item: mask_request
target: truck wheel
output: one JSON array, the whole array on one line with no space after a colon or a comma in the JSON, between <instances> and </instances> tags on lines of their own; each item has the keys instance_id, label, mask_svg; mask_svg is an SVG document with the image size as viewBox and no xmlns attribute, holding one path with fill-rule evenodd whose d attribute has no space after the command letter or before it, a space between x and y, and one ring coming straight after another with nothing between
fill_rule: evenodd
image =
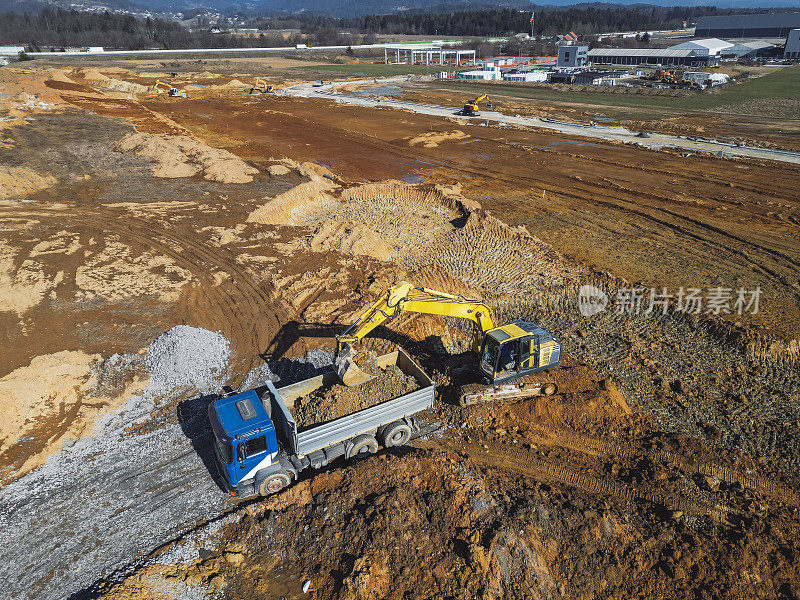
<instances>
[{"instance_id":1,"label":"truck wheel","mask_svg":"<svg viewBox=\"0 0 800 600\"><path fill-rule=\"evenodd\" d=\"M381 435L383 446L387 448L396 447L404 445L408 442L411 436L411 429L404 421L398 421L388 425Z\"/></svg>"},{"instance_id":2,"label":"truck wheel","mask_svg":"<svg viewBox=\"0 0 800 600\"><path fill-rule=\"evenodd\" d=\"M376 453L378 449L378 444L376 439L370 435L362 435L357 437L352 441L352 445L348 453L347 458L364 457Z\"/></svg>"},{"instance_id":3,"label":"truck wheel","mask_svg":"<svg viewBox=\"0 0 800 600\"><path fill-rule=\"evenodd\" d=\"M557 389L556 385L552 383L550 383L545 385L543 389L543 394L546 396L551 396L556 393Z\"/></svg>"},{"instance_id":4,"label":"truck wheel","mask_svg":"<svg viewBox=\"0 0 800 600\"><path fill-rule=\"evenodd\" d=\"M259 493L263 496L268 496L276 493L289 486L291 482L291 477L285 470L272 474L263 480L259 486Z\"/></svg>"}]
</instances>

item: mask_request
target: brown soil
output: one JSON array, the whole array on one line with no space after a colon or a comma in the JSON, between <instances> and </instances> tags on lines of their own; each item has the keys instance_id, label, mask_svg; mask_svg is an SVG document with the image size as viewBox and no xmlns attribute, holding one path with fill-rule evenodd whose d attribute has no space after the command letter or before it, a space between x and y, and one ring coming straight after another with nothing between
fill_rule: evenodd
<instances>
[{"instance_id":1,"label":"brown soil","mask_svg":"<svg viewBox=\"0 0 800 600\"><path fill-rule=\"evenodd\" d=\"M321 388L305 396L297 398L291 411L299 427L308 427L314 424L330 421L379 404L418 389L419 385L415 377L404 374L397 366L390 366L384 370L367 362L361 366L367 374L372 375L373 379L357 386L349 387L338 384Z\"/></svg>"},{"instance_id":2,"label":"brown soil","mask_svg":"<svg viewBox=\"0 0 800 600\"><path fill-rule=\"evenodd\" d=\"M10 421L2 431L1 473L7 481L48 455L63 437L86 435L97 417L131 394L105 395L90 386L94 359L139 350L173 325L186 324L220 332L231 343L233 388L263 359L294 359L312 348L333 346L333 335L399 278L485 300L500 323L522 318L543 324L565 344L562 365L539 375L559 386L556 396L461 408L453 401L473 330L460 320L404 315L375 330L364 346L407 348L437 383L437 406L419 419L425 432L411 447L304 475L291 489L264 502L242 502L223 521L222 538L192 561L158 561L162 548L126 576L100 582L87 596L128 599L211 592L233 598L303 597L304 581L315 598L739 598L800 596L800 375L798 371L798 171L780 164L727 161L572 140L535 131L466 125L463 135L433 147L408 142L449 133L453 124L403 112L349 108L322 101L270 96L258 100L220 89L207 98L140 100L110 97L100 88L77 89L42 72L2 71L0 85L40 92L59 104L60 112L31 111L32 119L3 129L2 164L46 174L56 181L20 201L0 204L0 329L11 352L0 353L0 402ZM576 290L587 281L613 294L629 280L659 286L759 285L767 292L758 315L647 316L607 313L584 319L575 310ZM231 184L200 175L204 160L174 160L197 170L180 177L154 177L152 154L113 150L125 140L154 140L170 147L180 135L251 169L249 183ZM384 392L366 388L333 390L296 408L301 419L323 420L358 409ZM380 378L373 385L397 384L387 395L402 393L408 380ZM68 77L84 87L92 83L70 71ZM189 535L174 547L190 547L197 539ZM120 82L129 74L104 69ZM20 451L29 435L33 452Z\"/></svg>"}]
</instances>

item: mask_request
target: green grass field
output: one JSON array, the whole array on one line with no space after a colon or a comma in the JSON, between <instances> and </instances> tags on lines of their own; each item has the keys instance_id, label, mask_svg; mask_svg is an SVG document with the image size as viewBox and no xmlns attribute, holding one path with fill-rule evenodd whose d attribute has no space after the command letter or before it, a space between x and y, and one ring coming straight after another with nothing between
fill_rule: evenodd
<instances>
[{"instance_id":1,"label":"green grass field","mask_svg":"<svg viewBox=\"0 0 800 600\"><path fill-rule=\"evenodd\" d=\"M736 106L753 100L786 99L800 100L800 65L789 67L777 67L773 73L734 84L730 84L708 91L680 97L650 96L643 94L606 93L590 91L586 92L562 89L555 85L551 87L493 83L457 80L431 83L432 86L443 90L448 89L470 91L479 88L491 95L557 102L592 104L614 107L666 108L682 110L709 110L723 106Z\"/></svg>"}]
</instances>

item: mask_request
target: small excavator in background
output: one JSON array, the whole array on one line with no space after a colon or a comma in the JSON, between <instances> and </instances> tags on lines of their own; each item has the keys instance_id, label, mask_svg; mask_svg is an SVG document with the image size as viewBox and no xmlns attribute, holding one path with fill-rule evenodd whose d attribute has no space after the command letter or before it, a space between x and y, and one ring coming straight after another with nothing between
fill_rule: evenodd
<instances>
[{"instance_id":1,"label":"small excavator in background","mask_svg":"<svg viewBox=\"0 0 800 600\"><path fill-rule=\"evenodd\" d=\"M415 286L408 282L400 282L388 290L345 331L337 337L336 372L346 386L360 385L372 378L355 364L353 345L386 320L404 311L469 319L475 323L476 327L472 348L477 355L478 360L459 389L459 404L463 406L496 400L513 400L542 395L553 395L557 390L556 385L531 375L558 365L561 357L561 344L548 332L536 324L520 320L497 328L488 305L476 300L470 300L458 295Z\"/></svg>"},{"instance_id":2,"label":"small excavator in background","mask_svg":"<svg viewBox=\"0 0 800 600\"><path fill-rule=\"evenodd\" d=\"M479 116L480 104L483 103L485 107L491 109L493 106L486 94L482 94L474 99L467 102L462 109L461 114L464 116Z\"/></svg>"},{"instance_id":3,"label":"small excavator in background","mask_svg":"<svg viewBox=\"0 0 800 600\"><path fill-rule=\"evenodd\" d=\"M155 97L160 94L166 92L169 97L179 97L186 98L187 94L185 90L178 89L167 82L158 79L147 91L147 97L150 98Z\"/></svg>"},{"instance_id":4,"label":"small excavator in background","mask_svg":"<svg viewBox=\"0 0 800 600\"><path fill-rule=\"evenodd\" d=\"M262 78L257 77L254 82L249 92L250 95L272 93L274 89L273 85L267 84Z\"/></svg>"}]
</instances>

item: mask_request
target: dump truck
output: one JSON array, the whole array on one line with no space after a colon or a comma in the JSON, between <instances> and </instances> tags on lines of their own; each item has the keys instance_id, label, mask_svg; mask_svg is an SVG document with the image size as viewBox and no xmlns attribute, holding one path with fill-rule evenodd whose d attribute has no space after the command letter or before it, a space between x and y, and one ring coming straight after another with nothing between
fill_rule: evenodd
<instances>
[{"instance_id":1,"label":"dump truck","mask_svg":"<svg viewBox=\"0 0 800 600\"><path fill-rule=\"evenodd\" d=\"M212 429L218 469L228 491L235 497L267 496L280 491L295 481L303 470L310 468L319 469L338 459L353 459L370 455L378 451L380 445L386 448L401 446L408 442L417 426L414 415L434 406L435 384L402 349L393 352L377 357L372 363L377 369L384 370L395 367L416 381L417 389L397 397L387 399L365 409L320 423L300 427L287 406L294 406L295 400L338 383L338 375L332 371L279 388L269 381L263 387L219 397L209 405L208 414Z\"/></svg>"}]
</instances>

